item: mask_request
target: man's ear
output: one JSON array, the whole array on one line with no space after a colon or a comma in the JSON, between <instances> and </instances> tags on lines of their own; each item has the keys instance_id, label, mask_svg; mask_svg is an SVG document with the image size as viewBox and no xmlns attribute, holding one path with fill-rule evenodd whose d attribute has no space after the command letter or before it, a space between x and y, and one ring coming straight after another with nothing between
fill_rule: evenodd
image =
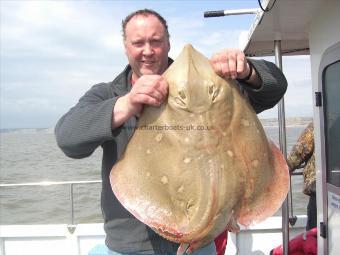
<instances>
[{"instance_id":1,"label":"man's ear","mask_svg":"<svg viewBox=\"0 0 340 255\"><path fill-rule=\"evenodd\" d=\"M169 39L168 41L168 53L169 53L171 48L170 41Z\"/></svg>"},{"instance_id":2,"label":"man's ear","mask_svg":"<svg viewBox=\"0 0 340 255\"><path fill-rule=\"evenodd\" d=\"M123 39L123 43L125 55L127 55L126 45L126 41L127 40Z\"/></svg>"}]
</instances>

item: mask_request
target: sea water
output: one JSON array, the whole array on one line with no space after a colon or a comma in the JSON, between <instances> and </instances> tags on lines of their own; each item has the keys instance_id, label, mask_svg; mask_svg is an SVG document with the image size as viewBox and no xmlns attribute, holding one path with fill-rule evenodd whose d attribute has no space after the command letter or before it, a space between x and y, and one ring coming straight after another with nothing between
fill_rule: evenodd
<instances>
[{"instance_id":1,"label":"sea water","mask_svg":"<svg viewBox=\"0 0 340 255\"><path fill-rule=\"evenodd\" d=\"M12 130L0 133L0 183L25 183L47 181L83 181L100 180L101 158L102 154L100 147L90 157L83 159L70 159L64 155L57 145L52 130L31 130ZM0 187L0 225L9 224L36 224L71 223L70 185L26 186ZM101 183L92 183L90 184L77 184L73 186L74 223L89 223L102 222L100 202ZM306 208L308 197L302 193L303 181L303 176L292 176L293 214L306 214ZM296 126L286 128L287 140L288 153L305 126ZM268 137L278 145L278 127L264 127ZM278 211L276 215L280 215L282 211Z\"/></svg>"}]
</instances>

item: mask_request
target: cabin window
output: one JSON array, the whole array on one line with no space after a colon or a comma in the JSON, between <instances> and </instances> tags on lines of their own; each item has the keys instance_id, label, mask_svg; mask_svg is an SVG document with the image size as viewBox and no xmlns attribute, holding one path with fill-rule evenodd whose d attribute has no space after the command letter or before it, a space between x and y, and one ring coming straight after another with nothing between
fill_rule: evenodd
<instances>
[{"instance_id":1,"label":"cabin window","mask_svg":"<svg viewBox=\"0 0 340 255\"><path fill-rule=\"evenodd\" d=\"M340 188L340 61L338 61L328 66L324 69L323 83L324 87L325 125L325 134L326 142L327 160L326 162L327 166L327 182Z\"/></svg>"}]
</instances>

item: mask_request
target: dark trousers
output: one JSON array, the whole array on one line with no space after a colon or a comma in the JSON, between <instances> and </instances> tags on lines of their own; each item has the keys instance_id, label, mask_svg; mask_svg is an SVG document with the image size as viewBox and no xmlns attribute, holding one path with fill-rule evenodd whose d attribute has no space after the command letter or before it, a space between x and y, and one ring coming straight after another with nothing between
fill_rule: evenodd
<instances>
[{"instance_id":1,"label":"dark trousers","mask_svg":"<svg viewBox=\"0 0 340 255\"><path fill-rule=\"evenodd\" d=\"M316 227L317 225L317 213L316 198L316 194L311 194L313 195L310 195L308 204L307 209L307 222L306 229L307 231L311 229Z\"/></svg>"}]
</instances>

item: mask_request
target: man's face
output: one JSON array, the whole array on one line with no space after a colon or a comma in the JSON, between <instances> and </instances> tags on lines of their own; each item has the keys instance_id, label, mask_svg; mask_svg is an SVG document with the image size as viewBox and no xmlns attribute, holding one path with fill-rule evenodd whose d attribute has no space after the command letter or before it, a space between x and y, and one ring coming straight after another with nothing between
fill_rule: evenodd
<instances>
[{"instance_id":1,"label":"man's face","mask_svg":"<svg viewBox=\"0 0 340 255\"><path fill-rule=\"evenodd\" d=\"M168 63L168 53L170 49L169 39L166 34L164 27L157 17L150 15L146 16L138 15L134 17L127 23L125 31L126 37L124 41L125 51L133 71L133 79L136 79L145 74L162 74L167 69Z\"/></svg>"}]
</instances>

